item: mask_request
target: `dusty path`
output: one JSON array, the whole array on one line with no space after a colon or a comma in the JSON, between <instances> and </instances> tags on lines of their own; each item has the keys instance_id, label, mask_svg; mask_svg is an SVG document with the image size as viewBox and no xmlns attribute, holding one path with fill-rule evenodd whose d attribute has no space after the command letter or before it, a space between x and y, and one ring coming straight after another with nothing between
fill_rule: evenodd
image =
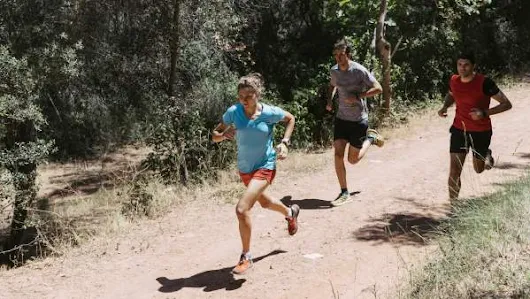
<instances>
[{"instance_id":1,"label":"dusty path","mask_svg":"<svg viewBox=\"0 0 530 299\"><path fill-rule=\"evenodd\" d=\"M336 195L338 188L331 162L332 156L330 151L323 154L329 156L330 164L318 173L290 173L290 179L280 165L276 183L270 192L277 197L289 196L302 207L299 233L292 238L287 235L284 221L280 216L257 207L254 211L253 253L256 259L254 270L244 276L234 277L228 272L237 261L240 248L234 206L214 204L206 200L184 205L162 219L144 222L128 235L112 240L97 240L60 258L51 258L8 272L0 272L1 298L334 298L334 292L342 298L397 298L396 289L405 282L411 268L421 263L434 246L426 244L420 235L426 235L447 210L446 180L448 169L448 130L454 111L450 111L450 116L446 119L424 117L408 130L394 133L383 149L371 149L366 159L356 166L348 166L348 180L351 191L359 191L354 202L338 208L331 208L328 202ZM462 197L492 192L501 183L520 175L530 164L530 140L526 139L530 125L530 102L527 97L530 85L510 89L507 94L514 104L514 110L494 117L494 135L492 146L498 167L477 176L467 162L463 175Z\"/></svg>"}]
</instances>

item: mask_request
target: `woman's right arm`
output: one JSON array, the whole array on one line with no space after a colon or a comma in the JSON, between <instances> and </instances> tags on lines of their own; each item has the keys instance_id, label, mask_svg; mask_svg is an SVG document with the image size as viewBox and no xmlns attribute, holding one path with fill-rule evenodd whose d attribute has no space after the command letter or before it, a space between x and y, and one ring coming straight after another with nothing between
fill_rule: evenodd
<instances>
[{"instance_id":1,"label":"woman's right arm","mask_svg":"<svg viewBox=\"0 0 530 299\"><path fill-rule=\"evenodd\" d=\"M212 141L217 143L229 139L227 140L232 140L234 137L235 133L235 129L231 126L229 126L223 123L219 123L214 129L212 133Z\"/></svg>"}]
</instances>

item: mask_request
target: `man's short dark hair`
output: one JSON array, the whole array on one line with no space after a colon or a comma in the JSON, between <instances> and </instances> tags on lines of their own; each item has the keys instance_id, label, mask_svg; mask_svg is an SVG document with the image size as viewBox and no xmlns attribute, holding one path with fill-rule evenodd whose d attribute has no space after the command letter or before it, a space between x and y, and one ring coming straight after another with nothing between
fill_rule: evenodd
<instances>
[{"instance_id":1,"label":"man's short dark hair","mask_svg":"<svg viewBox=\"0 0 530 299\"><path fill-rule=\"evenodd\" d=\"M464 52L460 52L457 58L458 59L463 59L468 60L472 63L470 64L475 64L475 56L473 52L469 51L462 51Z\"/></svg>"},{"instance_id":2,"label":"man's short dark hair","mask_svg":"<svg viewBox=\"0 0 530 299\"><path fill-rule=\"evenodd\" d=\"M343 39L342 39L338 41L337 41L334 46L333 50L345 50L345 53L349 55L351 54L351 50L352 50L351 46Z\"/></svg>"}]
</instances>

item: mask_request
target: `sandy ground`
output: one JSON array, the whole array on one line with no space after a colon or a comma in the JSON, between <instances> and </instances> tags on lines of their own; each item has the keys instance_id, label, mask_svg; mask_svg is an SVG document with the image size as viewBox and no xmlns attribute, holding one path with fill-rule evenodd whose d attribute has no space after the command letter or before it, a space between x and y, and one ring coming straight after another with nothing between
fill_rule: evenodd
<instances>
[{"instance_id":1,"label":"sandy ground","mask_svg":"<svg viewBox=\"0 0 530 299\"><path fill-rule=\"evenodd\" d=\"M339 188L333 168L331 150L321 154L329 157L329 164L319 171L302 171L294 173L282 168L280 163L276 182L270 189L270 194L301 206L299 233L292 237L287 235L285 220L279 215L256 206L253 211L253 229L252 252L255 258L254 268L245 276L234 276L229 272L238 260L240 245L234 206L207 198L178 206L164 218L143 221L127 234L108 240L98 238L60 257L45 259L11 271L0 271L0 298L339 298L399 298L399 287L405 284L413 269L421 265L435 249L427 237L448 211L447 189L449 128L455 110L450 110L449 118L423 116L412 122L408 129L391 132L384 148L372 148L361 164L347 166L349 189L357 192L352 203L334 209L329 203L338 193ZM478 175L473 172L470 160L466 161L461 197L480 195L502 188L502 184L521 175L530 164L530 142L527 138L530 124L529 84L512 88L506 92L514 105L514 110L493 117L494 135L491 147L497 162L496 168Z\"/></svg>"}]
</instances>

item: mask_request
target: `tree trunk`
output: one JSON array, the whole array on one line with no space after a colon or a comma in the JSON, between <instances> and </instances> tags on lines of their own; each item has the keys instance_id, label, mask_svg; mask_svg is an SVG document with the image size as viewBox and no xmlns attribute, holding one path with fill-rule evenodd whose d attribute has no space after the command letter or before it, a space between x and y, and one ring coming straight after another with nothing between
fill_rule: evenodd
<instances>
[{"instance_id":1,"label":"tree trunk","mask_svg":"<svg viewBox=\"0 0 530 299\"><path fill-rule=\"evenodd\" d=\"M387 0L381 0L380 11L376 29L376 45L378 52L380 58L382 63L382 73L383 81L382 79L383 97L385 113L388 113L390 110L392 89L391 91L391 45L385 38L385 22L387 10Z\"/></svg>"},{"instance_id":2,"label":"tree trunk","mask_svg":"<svg viewBox=\"0 0 530 299\"><path fill-rule=\"evenodd\" d=\"M178 71L177 68L177 64L179 53L179 38L180 4L180 0L174 0L173 12L173 16L172 21L170 25L170 56L171 54L170 63L170 72L168 84L168 96L172 97L176 96L176 88Z\"/></svg>"},{"instance_id":3,"label":"tree trunk","mask_svg":"<svg viewBox=\"0 0 530 299\"><path fill-rule=\"evenodd\" d=\"M13 162L12 165L6 166L13 176L14 180L14 185L16 192L14 204L14 208L10 234L5 250L10 250L20 245L23 240L26 222L28 214L28 209L34 201L36 197L36 192L35 185L37 173L36 172L36 163L25 163ZM34 142L36 139L34 125L32 121L28 121L18 124L12 124L6 140L6 145L8 149L16 148L16 144L21 142L23 143ZM19 252L16 250L9 253L9 261L17 261Z\"/></svg>"}]
</instances>

